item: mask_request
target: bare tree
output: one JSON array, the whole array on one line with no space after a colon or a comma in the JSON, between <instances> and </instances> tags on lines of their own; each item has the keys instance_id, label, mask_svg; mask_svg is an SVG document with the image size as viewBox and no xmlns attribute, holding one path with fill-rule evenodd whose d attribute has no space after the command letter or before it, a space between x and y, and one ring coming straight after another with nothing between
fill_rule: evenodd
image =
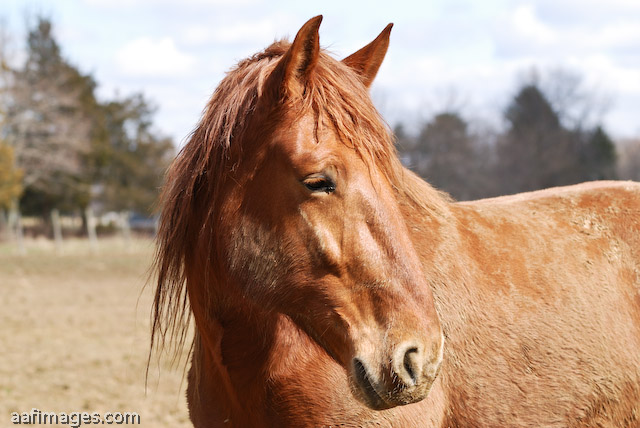
<instances>
[{"instance_id":1,"label":"bare tree","mask_svg":"<svg viewBox=\"0 0 640 428\"><path fill-rule=\"evenodd\" d=\"M8 145L0 133L0 238L7 233L5 229L12 231L16 228L13 221L18 217L17 205L17 201L22 192L22 171L16 167L16 163L14 153L14 149ZM9 38L5 28L4 22L0 22L0 130L2 129L7 120L7 108L10 98L9 83L11 80L11 69L9 66ZM5 210L11 210L8 217ZM18 236L21 236L21 230L17 231Z\"/></svg>"},{"instance_id":2,"label":"bare tree","mask_svg":"<svg viewBox=\"0 0 640 428\"><path fill-rule=\"evenodd\" d=\"M618 164L618 175L620 179L629 180L640 181L640 139L635 139L624 142L620 145L620 154Z\"/></svg>"},{"instance_id":3,"label":"bare tree","mask_svg":"<svg viewBox=\"0 0 640 428\"><path fill-rule=\"evenodd\" d=\"M554 68L545 72L540 79L539 86L553 107L565 127L577 131L596 128L601 123L604 116L611 106L611 97L594 85L588 86L580 73L563 68Z\"/></svg>"},{"instance_id":4,"label":"bare tree","mask_svg":"<svg viewBox=\"0 0 640 428\"><path fill-rule=\"evenodd\" d=\"M89 76L84 76L62 58L59 46L53 37L51 24L46 18L38 18L36 25L29 31L27 47L27 58L23 66L9 71L6 85L7 97L4 130L7 142L14 150L17 165L23 173L23 185L27 193L46 194L54 206L56 199L76 194L81 186L89 187L82 180L85 157L90 150L91 123L83 107L83 97L93 96L93 83Z\"/></svg>"}]
</instances>

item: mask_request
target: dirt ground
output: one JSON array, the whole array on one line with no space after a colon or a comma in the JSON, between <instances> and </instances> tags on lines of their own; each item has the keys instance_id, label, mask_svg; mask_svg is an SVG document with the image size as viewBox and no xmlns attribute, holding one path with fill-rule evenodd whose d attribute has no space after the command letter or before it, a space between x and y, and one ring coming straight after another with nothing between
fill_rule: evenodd
<instances>
[{"instance_id":1,"label":"dirt ground","mask_svg":"<svg viewBox=\"0 0 640 428\"><path fill-rule=\"evenodd\" d=\"M172 368L167 360L151 362L148 384L145 392L145 374L149 345L152 284L143 290L153 251L151 240L136 240L127 245L123 240L113 238L99 242L97 251L92 251L86 240L65 241L62 252L58 254L50 241L27 241L27 255L18 255L10 243L0 242L0 427L11 427L11 412L29 412L33 408L49 412L138 412L142 424L121 426L168 427L190 427L185 398L186 380L183 380L184 358L180 365Z\"/></svg>"}]
</instances>

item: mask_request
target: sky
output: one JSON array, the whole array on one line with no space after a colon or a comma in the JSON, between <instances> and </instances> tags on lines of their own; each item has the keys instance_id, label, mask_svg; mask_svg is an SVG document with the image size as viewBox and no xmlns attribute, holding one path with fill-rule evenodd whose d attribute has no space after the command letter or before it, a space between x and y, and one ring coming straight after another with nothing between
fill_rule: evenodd
<instances>
[{"instance_id":1,"label":"sky","mask_svg":"<svg viewBox=\"0 0 640 428\"><path fill-rule=\"evenodd\" d=\"M224 74L240 60L284 37L292 38L306 20L321 13L324 17L320 32L320 44L341 59L371 41L390 22L394 23L389 51L372 88L372 98L389 124L401 121L416 125L443 109L458 109L468 119L502 126L502 113L520 85L534 74L549 75L555 70L580 77L593 120L601 120L609 133L619 139L640 136L640 0L502 0L360 1L328 0L310 2L287 0L1 0L0 18L11 37L16 62L24 46L25 16L40 14L52 18L56 37L67 60L95 78L101 100L142 92L157 105L156 127L181 145L195 126L206 103Z\"/></svg>"}]
</instances>

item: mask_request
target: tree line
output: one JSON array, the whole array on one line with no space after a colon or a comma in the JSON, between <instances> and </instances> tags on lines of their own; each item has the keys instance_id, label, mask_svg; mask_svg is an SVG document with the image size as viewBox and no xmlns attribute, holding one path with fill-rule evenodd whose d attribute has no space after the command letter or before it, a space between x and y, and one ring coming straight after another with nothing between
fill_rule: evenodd
<instances>
[{"instance_id":1,"label":"tree line","mask_svg":"<svg viewBox=\"0 0 640 428\"><path fill-rule=\"evenodd\" d=\"M151 215L165 169L175 154L174 143L155 129L153 123L155 108L142 93L100 101L96 95L97 82L66 59L54 36L51 20L37 16L27 33L24 61L17 65L10 57L6 35L0 34L0 229L7 210L41 218L50 224L51 212L83 215L90 206L103 212L122 211ZM640 139L617 147L598 120L590 120L591 113L600 106L580 85L580 78L564 73L557 74L545 82L535 75L523 82L505 106L503 113L504 125L499 132L486 124L468 120L455 108L445 109L422 123L416 132L407 132L408 124L398 123L394 128L401 160L429 182L462 201L602 179L640 179Z\"/></svg>"},{"instance_id":2,"label":"tree line","mask_svg":"<svg viewBox=\"0 0 640 428\"><path fill-rule=\"evenodd\" d=\"M436 187L447 192L457 200L470 200L529 191L595 180L620 179L640 180L640 140L630 141L619 150L599 121L588 118L596 103L587 91L580 89L580 77L564 72L550 76L545 85L536 73L519 87L503 112L504 130L494 131L489 125L468 122L456 108L446 109L424 122L417 132L409 133L403 123L396 124L395 131L399 152L403 163Z\"/></svg>"},{"instance_id":3,"label":"tree line","mask_svg":"<svg viewBox=\"0 0 640 428\"><path fill-rule=\"evenodd\" d=\"M41 216L48 224L51 211L82 215L88 207L95 207L102 212L126 210L150 216L166 168L174 154L174 145L170 138L162 135L153 127L155 108L144 95L139 93L102 101L96 97L97 83L91 74L85 74L65 58L53 33L52 21L44 17L36 17L27 32L24 61L17 65L10 56L6 35L0 41L0 210L18 211L31 216Z\"/></svg>"}]
</instances>

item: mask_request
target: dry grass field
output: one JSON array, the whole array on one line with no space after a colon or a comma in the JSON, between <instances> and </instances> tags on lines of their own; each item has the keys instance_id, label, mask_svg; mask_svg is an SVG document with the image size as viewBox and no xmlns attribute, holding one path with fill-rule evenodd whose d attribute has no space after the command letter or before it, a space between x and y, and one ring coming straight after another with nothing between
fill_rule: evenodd
<instances>
[{"instance_id":1,"label":"dry grass field","mask_svg":"<svg viewBox=\"0 0 640 428\"><path fill-rule=\"evenodd\" d=\"M92 252L86 240L65 241L62 253L57 255L50 241L27 241L27 255L17 255L13 245L0 241L0 427L11 427L11 412L29 412L33 408L50 412L138 412L143 427L190 427L184 395L186 384L182 376L185 361L173 369L167 360L151 362L148 385L145 392L145 374L149 345L149 316L151 304L152 285L143 289L153 252L151 240L137 240L126 246L122 240L114 239L99 241L98 252Z\"/></svg>"}]
</instances>

